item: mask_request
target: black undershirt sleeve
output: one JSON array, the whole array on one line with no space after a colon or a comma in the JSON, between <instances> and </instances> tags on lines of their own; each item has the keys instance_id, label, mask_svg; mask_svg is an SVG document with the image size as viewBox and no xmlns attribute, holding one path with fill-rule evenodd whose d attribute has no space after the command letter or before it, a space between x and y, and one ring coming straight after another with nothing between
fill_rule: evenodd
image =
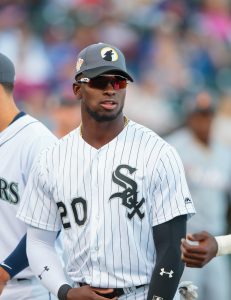
<instances>
[{"instance_id":1,"label":"black undershirt sleeve","mask_svg":"<svg viewBox=\"0 0 231 300\"><path fill-rule=\"evenodd\" d=\"M153 227L153 236L157 255L156 262L151 279L150 284L147 300L172 300L175 294L181 277L184 269L184 265L181 260L181 256L180 247L181 238L185 237L186 233L186 229L187 215L181 215L165 223Z\"/></svg>"}]
</instances>

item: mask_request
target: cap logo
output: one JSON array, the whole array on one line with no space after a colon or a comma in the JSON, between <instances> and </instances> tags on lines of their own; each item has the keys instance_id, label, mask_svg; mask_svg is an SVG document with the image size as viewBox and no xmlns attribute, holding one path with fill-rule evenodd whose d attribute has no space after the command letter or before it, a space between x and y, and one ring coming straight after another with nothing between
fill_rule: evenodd
<instances>
[{"instance_id":1,"label":"cap logo","mask_svg":"<svg viewBox=\"0 0 231 300\"><path fill-rule=\"evenodd\" d=\"M77 59L76 68L77 73L80 69L84 61L82 58L80 58L78 60Z\"/></svg>"},{"instance_id":2,"label":"cap logo","mask_svg":"<svg viewBox=\"0 0 231 300\"><path fill-rule=\"evenodd\" d=\"M101 56L104 60L109 61L117 61L118 59L118 54L113 48L109 47L106 47L102 49L101 52Z\"/></svg>"}]
</instances>

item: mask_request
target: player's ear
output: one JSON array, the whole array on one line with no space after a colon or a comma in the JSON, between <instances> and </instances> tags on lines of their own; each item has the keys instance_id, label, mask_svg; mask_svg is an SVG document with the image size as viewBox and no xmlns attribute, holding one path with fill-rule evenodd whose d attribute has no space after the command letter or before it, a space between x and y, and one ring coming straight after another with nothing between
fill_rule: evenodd
<instances>
[{"instance_id":1,"label":"player's ear","mask_svg":"<svg viewBox=\"0 0 231 300\"><path fill-rule=\"evenodd\" d=\"M76 83L73 83L73 91L74 93L77 97L77 99L81 99L80 85Z\"/></svg>"}]
</instances>

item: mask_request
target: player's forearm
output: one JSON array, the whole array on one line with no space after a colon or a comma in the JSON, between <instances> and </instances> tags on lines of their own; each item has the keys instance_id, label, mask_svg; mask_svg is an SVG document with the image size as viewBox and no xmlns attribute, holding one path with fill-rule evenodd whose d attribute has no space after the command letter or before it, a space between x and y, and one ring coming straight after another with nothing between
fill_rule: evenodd
<instances>
[{"instance_id":1,"label":"player's forearm","mask_svg":"<svg viewBox=\"0 0 231 300\"><path fill-rule=\"evenodd\" d=\"M181 277L184 269L184 265L179 257L179 252L174 249L170 247L164 254L161 259L159 259L154 269L150 283L149 287L149 291L147 300L172 300L175 294Z\"/></svg>"},{"instance_id":2,"label":"player's forearm","mask_svg":"<svg viewBox=\"0 0 231 300\"><path fill-rule=\"evenodd\" d=\"M231 233L230 235L220 236L216 236L215 238L217 242L218 246L218 249L217 256L223 256L221 255L231 254Z\"/></svg>"},{"instance_id":3,"label":"player's forearm","mask_svg":"<svg viewBox=\"0 0 231 300\"><path fill-rule=\"evenodd\" d=\"M2 262L1 262L0 266L8 273L10 278L14 277L16 275L23 270L29 265L26 253L26 234L21 240L17 246L9 256ZM20 260L19 258L20 256Z\"/></svg>"},{"instance_id":4,"label":"player's forearm","mask_svg":"<svg viewBox=\"0 0 231 300\"><path fill-rule=\"evenodd\" d=\"M68 279L67 279L62 267L61 261L58 256L55 250L54 245L55 240L58 232L51 232L44 230L38 229L33 227L29 227L27 235L27 254L30 266L33 272L39 279L44 286L52 293L56 296L58 295L58 292L61 286L68 283Z\"/></svg>"},{"instance_id":5,"label":"player's forearm","mask_svg":"<svg viewBox=\"0 0 231 300\"><path fill-rule=\"evenodd\" d=\"M154 227L153 226L153 230L154 244L155 242L157 256L156 261L149 287L148 297L147 300L172 300L175 294L181 277L184 269L184 265L181 260L180 245L180 241L183 236L185 236L186 230L186 216L179 216L167 222Z\"/></svg>"}]
</instances>

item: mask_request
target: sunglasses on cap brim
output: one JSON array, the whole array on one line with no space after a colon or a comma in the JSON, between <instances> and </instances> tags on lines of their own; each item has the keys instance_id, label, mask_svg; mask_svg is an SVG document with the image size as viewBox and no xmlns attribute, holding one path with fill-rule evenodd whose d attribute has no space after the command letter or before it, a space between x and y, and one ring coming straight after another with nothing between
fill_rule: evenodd
<instances>
[{"instance_id":1,"label":"sunglasses on cap brim","mask_svg":"<svg viewBox=\"0 0 231 300\"><path fill-rule=\"evenodd\" d=\"M89 87L97 89L103 90L107 88L108 84L111 84L114 90L117 90L126 88L128 82L126 78L122 76L118 75L101 75L99 76L91 79L89 78L82 78L76 81L77 83L81 84L83 83L88 84Z\"/></svg>"}]
</instances>

